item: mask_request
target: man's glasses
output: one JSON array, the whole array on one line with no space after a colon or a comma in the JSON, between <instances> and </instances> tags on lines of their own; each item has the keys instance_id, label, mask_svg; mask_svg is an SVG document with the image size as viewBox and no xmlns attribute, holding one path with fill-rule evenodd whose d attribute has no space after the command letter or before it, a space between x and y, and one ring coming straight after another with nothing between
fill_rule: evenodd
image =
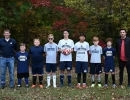
<instances>
[{"instance_id":1,"label":"man's glasses","mask_svg":"<svg viewBox=\"0 0 130 100\"><path fill-rule=\"evenodd\" d=\"M48 40L53 40L53 38L48 38Z\"/></svg>"}]
</instances>

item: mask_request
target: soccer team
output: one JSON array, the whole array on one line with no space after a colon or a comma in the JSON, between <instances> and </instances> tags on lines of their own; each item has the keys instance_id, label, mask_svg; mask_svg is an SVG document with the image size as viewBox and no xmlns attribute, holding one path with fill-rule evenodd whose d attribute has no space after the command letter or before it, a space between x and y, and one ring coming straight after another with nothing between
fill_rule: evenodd
<instances>
[{"instance_id":1,"label":"soccer team","mask_svg":"<svg viewBox=\"0 0 130 100\"><path fill-rule=\"evenodd\" d=\"M21 87L21 82L23 77L25 80L26 87L28 87L29 81L28 83L29 71L29 62L31 58L31 60L32 86L30 87L35 88L37 85L37 76L39 80L39 87L43 89L43 76L44 72L43 68L44 64L44 58L43 56L45 52L46 60L46 64L47 80L47 84L46 88L49 88L51 85L51 76L53 80L53 87L55 88L57 87L56 82L57 60L57 55L59 51L60 53L60 64L59 68L60 72L60 84L57 86L60 87L60 88L64 86L64 77L65 71L67 71L68 85L69 87L73 87L72 82L72 77L71 73L72 67L72 52L76 52L76 61L75 72L77 75L77 84L76 88L87 88L86 81L87 77L87 73L90 73L92 82L91 87L95 87L96 83L94 78L97 78L97 84L99 88L103 86L101 85L102 61L102 55L104 60L105 83L104 87L108 87L108 74L111 73L112 79L112 87L114 88L116 87L115 80L115 66L114 62L115 56L117 51L122 52L118 55L119 60L119 68L120 72L119 75L120 81L119 85L123 88L123 74L124 66L126 66L128 75L128 87L130 87L130 63L129 58L126 54L130 55L127 49L130 51L130 48L124 46L130 46L130 38L126 37L126 34L124 35L126 32L125 29L121 29L120 34L122 38L122 39L119 40L126 40L123 42L118 43L119 39L118 41L117 39L116 48L120 48L116 51L112 46L113 41L112 38L107 38L106 41L107 46L103 49L102 48L102 47L98 45L100 39L96 36L94 36L92 40L93 44L92 46L89 46L89 43L85 41L87 39L86 38L85 34L81 33L79 37L79 41L78 42L74 44L73 40L69 39L69 32L66 30L63 31L63 36L64 38L59 41L58 46L57 44L53 42L54 38L53 34L49 34L48 37L48 41L50 41L43 46L40 46L40 40L38 39L34 39L34 46L30 46L29 52L26 52L26 45L23 43L20 44L20 51L16 53L15 57L17 62L17 69L18 87ZM6 83L6 68L7 66L9 70L10 80L10 88L14 88L14 54L16 50L16 42L14 39L10 38L10 32L7 28L4 32L4 34L5 38L0 39L0 48L1 54L0 61L1 83L1 88L4 88ZM90 70L88 70L89 62L88 57L90 53ZM81 75L83 80L82 85L81 84Z\"/></svg>"}]
</instances>

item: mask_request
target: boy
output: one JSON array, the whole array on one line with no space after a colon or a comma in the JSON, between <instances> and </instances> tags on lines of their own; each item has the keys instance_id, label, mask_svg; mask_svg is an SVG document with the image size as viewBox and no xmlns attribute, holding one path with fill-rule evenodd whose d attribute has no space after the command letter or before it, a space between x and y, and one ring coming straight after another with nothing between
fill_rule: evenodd
<instances>
[{"instance_id":1,"label":"boy","mask_svg":"<svg viewBox=\"0 0 130 100\"><path fill-rule=\"evenodd\" d=\"M40 40L38 39L34 39L34 47L33 45L30 49L31 59L32 66L31 64L32 68L33 80L32 88L35 88L36 86L37 75L39 78L39 87L42 88L43 88L42 82L43 80L43 74L42 76L43 72L43 64L44 66L43 59L44 47L42 46L40 46Z\"/></svg>"},{"instance_id":2,"label":"boy","mask_svg":"<svg viewBox=\"0 0 130 100\"><path fill-rule=\"evenodd\" d=\"M20 52L18 52L16 53L17 67L17 73L18 83L18 87L21 87L21 81L23 77L25 79L26 87L28 87L28 83L29 71L29 53L25 51L26 49L26 45L23 43L21 43L20 46Z\"/></svg>"},{"instance_id":3,"label":"boy","mask_svg":"<svg viewBox=\"0 0 130 100\"><path fill-rule=\"evenodd\" d=\"M90 52L91 56L90 61L90 74L92 75L91 79L92 77L92 83L91 87L95 87L95 76L97 76L98 80L98 87L101 87L101 78L100 74L102 73L101 58L102 52L102 47L98 45L99 41L99 38L95 36L94 38L93 36L93 44L95 45L90 46Z\"/></svg>"},{"instance_id":4,"label":"boy","mask_svg":"<svg viewBox=\"0 0 130 100\"><path fill-rule=\"evenodd\" d=\"M45 44L44 49L45 54L46 52L46 65L47 79L47 87L46 88L50 87L50 83L51 75L52 73L53 81L53 87L56 88L56 69L57 71L56 66L57 54L58 48L57 44L53 42L54 38L53 34L49 34L51 35L48 35L48 40L49 42Z\"/></svg>"},{"instance_id":5,"label":"boy","mask_svg":"<svg viewBox=\"0 0 130 100\"><path fill-rule=\"evenodd\" d=\"M76 87L79 88L81 88L80 84L81 80L81 72L83 75L83 81L82 88L86 88L87 87L86 84L86 74L88 71L88 55L89 47L89 43L85 41L85 35L82 33L81 33L79 38L80 40L80 41L76 43L74 47L74 51L76 52L76 70L75 70L77 74L77 81L78 83Z\"/></svg>"},{"instance_id":6,"label":"boy","mask_svg":"<svg viewBox=\"0 0 130 100\"><path fill-rule=\"evenodd\" d=\"M112 75L113 88L115 88L116 87L115 82L115 69L114 62L115 54L115 50L112 46L112 40L113 42L112 38L108 38L106 39L107 45L106 49L105 47L103 51L103 56L105 60L104 65L105 79L105 83L104 87L107 87L108 85L108 75L110 71Z\"/></svg>"},{"instance_id":7,"label":"boy","mask_svg":"<svg viewBox=\"0 0 130 100\"><path fill-rule=\"evenodd\" d=\"M60 71L61 69L60 76L60 86L58 87L63 87L64 74L65 68L67 71L67 72L68 76L67 74L68 80L68 86L72 87L71 81L71 77L72 63L72 54L74 46L74 44L73 40L69 39L69 35L68 31L65 30L63 33L64 39L61 39L58 44L58 46L60 54Z\"/></svg>"}]
</instances>

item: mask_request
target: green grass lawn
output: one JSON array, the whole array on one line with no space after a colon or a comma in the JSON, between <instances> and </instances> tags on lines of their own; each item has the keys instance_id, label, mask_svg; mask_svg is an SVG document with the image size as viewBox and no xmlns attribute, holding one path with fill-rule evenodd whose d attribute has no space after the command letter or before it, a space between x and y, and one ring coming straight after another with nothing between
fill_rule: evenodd
<instances>
[{"instance_id":1,"label":"green grass lawn","mask_svg":"<svg viewBox=\"0 0 130 100\"><path fill-rule=\"evenodd\" d=\"M16 75L15 73L15 77L16 87L14 89L10 89L8 85L9 83L8 74L7 77L7 87L6 85L5 89L0 89L0 100L130 100L130 89L127 88L127 77L126 71L125 69L124 76L124 84L126 87L123 89L122 89L118 86L119 72L117 68L116 70L116 78L117 88L113 89L111 85L111 75L109 75L109 87L107 89L103 88L98 88L97 86L94 88L90 88L91 82L91 78L89 73L87 76L87 85L90 87L87 89L81 89L71 88L67 87L67 80L66 76L64 80L65 86L63 88L59 88L53 89L55 88L51 87L48 89L45 88L41 89L38 87L33 89L32 87L31 89L31 78L32 80L31 73L29 79L30 87L28 88L25 87L24 82L21 84L23 84L21 88L17 88L17 82ZM73 84L75 87L77 83L76 80L76 75L73 69ZM44 88L46 85L46 74L44 74ZM57 85L59 82L59 72L57 72ZM104 83L104 74L102 74L102 86Z\"/></svg>"}]
</instances>

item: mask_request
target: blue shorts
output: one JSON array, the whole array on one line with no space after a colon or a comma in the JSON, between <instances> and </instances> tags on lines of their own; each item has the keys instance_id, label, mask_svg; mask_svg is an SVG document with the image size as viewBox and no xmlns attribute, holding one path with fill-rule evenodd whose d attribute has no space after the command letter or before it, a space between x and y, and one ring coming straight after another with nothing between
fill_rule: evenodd
<instances>
[{"instance_id":1,"label":"blue shorts","mask_svg":"<svg viewBox=\"0 0 130 100\"><path fill-rule=\"evenodd\" d=\"M76 61L76 67L75 72L78 73L87 73L88 71L88 62L86 62Z\"/></svg>"},{"instance_id":2,"label":"blue shorts","mask_svg":"<svg viewBox=\"0 0 130 100\"><path fill-rule=\"evenodd\" d=\"M104 72L108 73L109 72L115 72L115 67L104 67Z\"/></svg>"},{"instance_id":3,"label":"blue shorts","mask_svg":"<svg viewBox=\"0 0 130 100\"><path fill-rule=\"evenodd\" d=\"M32 74L44 74L43 67L32 67Z\"/></svg>"},{"instance_id":4,"label":"blue shorts","mask_svg":"<svg viewBox=\"0 0 130 100\"><path fill-rule=\"evenodd\" d=\"M57 71L56 64L55 63L51 64L53 63L46 63L46 72L56 72Z\"/></svg>"},{"instance_id":5,"label":"blue shorts","mask_svg":"<svg viewBox=\"0 0 130 100\"><path fill-rule=\"evenodd\" d=\"M63 71L66 69L67 70L72 70L72 61L61 61L60 64L60 70Z\"/></svg>"},{"instance_id":6,"label":"blue shorts","mask_svg":"<svg viewBox=\"0 0 130 100\"><path fill-rule=\"evenodd\" d=\"M90 66L90 74L98 74L102 73L102 68L101 63L91 63Z\"/></svg>"}]
</instances>

